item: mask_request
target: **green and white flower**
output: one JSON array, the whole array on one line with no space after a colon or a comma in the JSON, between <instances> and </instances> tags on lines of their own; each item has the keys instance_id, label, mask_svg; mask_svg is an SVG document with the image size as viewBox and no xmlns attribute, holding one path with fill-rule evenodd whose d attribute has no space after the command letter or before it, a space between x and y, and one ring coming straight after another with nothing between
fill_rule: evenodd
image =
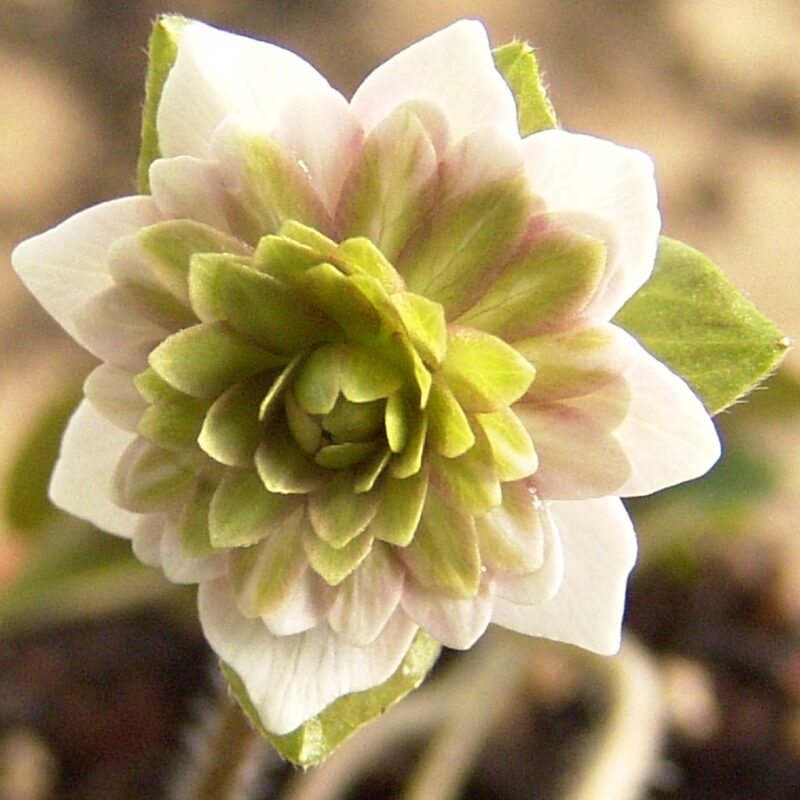
<instances>
[{"instance_id":1,"label":"green and white flower","mask_svg":"<svg viewBox=\"0 0 800 800\"><path fill-rule=\"evenodd\" d=\"M645 154L556 128L521 137L514 95L495 66L485 31L478 22L462 21L410 47L374 70L348 103L308 62L277 46L172 19L168 69L151 86L148 136L154 158L144 160L144 193L92 207L16 248L13 264L34 295L74 338L101 360L67 429L50 491L56 504L110 532L131 538L137 555L176 582L199 583L199 615L211 646L243 684L264 729L286 735L345 695L381 685L398 669L420 630L448 647L470 648L490 623L611 654L618 646L626 580L636 554L634 531L619 497L645 494L704 473L719 456L719 443L708 414L688 386L610 320L652 273L660 224L652 164Z\"/></svg>"}]
</instances>

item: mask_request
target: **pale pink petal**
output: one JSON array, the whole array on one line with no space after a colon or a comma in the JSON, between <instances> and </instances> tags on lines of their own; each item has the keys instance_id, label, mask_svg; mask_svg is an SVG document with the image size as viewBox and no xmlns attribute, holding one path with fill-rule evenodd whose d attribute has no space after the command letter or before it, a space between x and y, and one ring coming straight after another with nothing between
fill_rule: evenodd
<instances>
[{"instance_id":1,"label":"pale pink petal","mask_svg":"<svg viewBox=\"0 0 800 800\"><path fill-rule=\"evenodd\" d=\"M314 571L307 567L298 580L291 594L278 609L261 617L264 623L275 636L283 636L301 633L317 625L324 617L334 598L334 590L323 581Z\"/></svg>"},{"instance_id":2,"label":"pale pink petal","mask_svg":"<svg viewBox=\"0 0 800 800\"><path fill-rule=\"evenodd\" d=\"M161 566L167 579L176 584L194 584L220 577L226 573L227 565L226 554L222 553L201 557L191 557L186 554L181 544L179 535L172 521L167 518L160 541Z\"/></svg>"},{"instance_id":3,"label":"pale pink petal","mask_svg":"<svg viewBox=\"0 0 800 800\"><path fill-rule=\"evenodd\" d=\"M493 570L494 590L495 597L521 605L532 605L541 603L552 598L560 588L564 575L564 555L560 535L550 511L552 504L539 502L537 510L542 534L542 563L540 568L533 572L521 575Z\"/></svg>"},{"instance_id":4,"label":"pale pink petal","mask_svg":"<svg viewBox=\"0 0 800 800\"><path fill-rule=\"evenodd\" d=\"M601 654L613 654L619 647L627 578L636 558L636 542L633 527L619 498L603 498L576 502L556 502L548 504L561 536L564 552L564 578L558 593L551 599L539 605L518 605L496 596L492 622L521 633L567 642Z\"/></svg>"},{"instance_id":5,"label":"pale pink petal","mask_svg":"<svg viewBox=\"0 0 800 800\"><path fill-rule=\"evenodd\" d=\"M308 89L298 102L287 105L272 134L276 140L297 157L308 174L316 191L330 215L334 215L345 179L349 173L364 137L362 128L343 96L326 87Z\"/></svg>"},{"instance_id":6,"label":"pale pink petal","mask_svg":"<svg viewBox=\"0 0 800 800\"><path fill-rule=\"evenodd\" d=\"M130 432L136 432L138 423L148 406L134 385L133 380L135 373L106 364L101 364L90 373L83 385L84 394L96 411L116 426Z\"/></svg>"},{"instance_id":7,"label":"pale pink petal","mask_svg":"<svg viewBox=\"0 0 800 800\"><path fill-rule=\"evenodd\" d=\"M637 346L638 356L624 374L631 390L631 407L625 419L614 431L614 436L620 443L632 467L630 478L614 493L622 496L637 496L651 493L672 485L698 477L708 471L721 455L720 442L713 423L701 402L684 381L645 351L641 346Z\"/></svg>"},{"instance_id":8,"label":"pale pink petal","mask_svg":"<svg viewBox=\"0 0 800 800\"><path fill-rule=\"evenodd\" d=\"M117 507L111 500L111 481L115 465L122 454L136 436L115 426L94 410L88 401L83 400L73 415L64 433L59 456L51 479L49 491L53 503L64 510L93 524L103 531L130 538L140 516Z\"/></svg>"},{"instance_id":9,"label":"pale pink petal","mask_svg":"<svg viewBox=\"0 0 800 800\"><path fill-rule=\"evenodd\" d=\"M230 232L227 214L227 202L221 174L216 163L187 156L177 156L169 159L158 159L150 165L149 179L153 198L165 218L190 219L206 224L221 231Z\"/></svg>"},{"instance_id":10,"label":"pale pink petal","mask_svg":"<svg viewBox=\"0 0 800 800\"><path fill-rule=\"evenodd\" d=\"M539 466L531 480L543 500L579 499L602 496L616 492L630 476L631 468L624 450L612 432L613 426L593 413L592 398L601 391L585 396L580 407L564 402L529 404L515 404L514 410L530 435L539 459Z\"/></svg>"},{"instance_id":11,"label":"pale pink petal","mask_svg":"<svg viewBox=\"0 0 800 800\"><path fill-rule=\"evenodd\" d=\"M100 204L76 214L53 228L18 245L12 254L12 264L27 287L50 315L79 343L85 343L75 327L74 312L89 299L110 286L112 282L108 271L107 254L112 242L145 226L157 222L162 217L151 197L127 197Z\"/></svg>"},{"instance_id":12,"label":"pale pink petal","mask_svg":"<svg viewBox=\"0 0 800 800\"><path fill-rule=\"evenodd\" d=\"M247 619L239 613L226 578L201 584L198 597L200 617L206 637L218 656L240 675L266 729L278 735L289 733L343 695L371 688L387 680L401 663L417 630L417 626L399 609L376 640L364 648L347 644L325 622L304 633L288 636L273 636L261 620Z\"/></svg>"},{"instance_id":13,"label":"pale pink petal","mask_svg":"<svg viewBox=\"0 0 800 800\"><path fill-rule=\"evenodd\" d=\"M412 45L378 67L366 78L353 97L352 106L367 131L373 128L397 106L407 101L418 99L430 101L439 106L449 120L452 141L457 141L481 126L495 124L510 136L518 133L515 102L507 85L495 68L486 31L478 21L462 20Z\"/></svg>"},{"instance_id":14,"label":"pale pink petal","mask_svg":"<svg viewBox=\"0 0 800 800\"><path fill-rule=\"evenodd\" d=\"M139 515L139 520L132 534L132 549L135 556L146 565L158 568L162 568L161 553L161 540L166 526L166 515L162 513L154 514Z\"/></svg>"},{"instance_id":15,"label":"pale pink petal","mask_svg":"<svg viewBox=\"0 0 800 800\"><path fill-rule=\"evenodd\" d=\"M457 649L469 649L483 633L491 620L493 587L491 580L484 580L477 596L468 598L450 598L434 590L428 590L409 577L405 584L401 601L403 609L425 631L445 646Z\"/></svg>"},{"instance_id":16,"label":"pale pink petal","mask_svg":"<svg viewBox=\"0 0 800 800\"><path fill-rule=\"evenodd\" d=\"M377 541L365 560L338 588L336 597L327 615L328 623L345 640L353 645L364 646L374 641L386 625L400 602L404 581L404 570L392 556L388 547Z\"/></svg>"},{"instance_id":17,"label":"pale pink petal","mask_svg":"<svg viewBox=\"0 0 800 800\"><path fill-rule=\"evenodd\" d=\"M160 150L164 157L186 155L209 159L212 134L223 119L234 114L245 117L258 128L270 131L279 120L288 103L304 102L308 92L325 91L335 93L323 76L296 54L272 44L218 30L198 22L190 22L180 32L177 59L165 83L157 117Z\"/></svg>"},{"instance_id":18,"label":"pale pink petal","mask_svg":"<svg viewBox=\"0 0 800 800\"><path fill-rule=\"evenodd\" d=\"M578 230L609 240L609 263L604 285L591 305L591 317L608 320L647 279L653 268L660 225L653 162L644 153L589 136L557 130L549 130L534 134L523 141L526 169L534 192L543 196L550 212L584 212L610 222L610 234L602 234L607 228L599 223L593 231L578 223Z\"/></svg>"}]
</instances>

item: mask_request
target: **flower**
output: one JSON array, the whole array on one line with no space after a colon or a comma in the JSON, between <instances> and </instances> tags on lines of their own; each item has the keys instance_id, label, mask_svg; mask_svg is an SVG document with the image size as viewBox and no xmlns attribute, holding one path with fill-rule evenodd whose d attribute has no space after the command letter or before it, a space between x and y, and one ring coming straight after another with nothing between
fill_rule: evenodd
<instances>
[{"instance_id":1,"label":"flower","mask_svg":"<svg viewBox=\"0 0 800 800\"><path fill-rule=\"evenodd\" d=\"M626 580L635 558L635 533L619 497L644 494L704 473L719 456L719 443L707 413L687 385L610 320L652 272L660 223L652 165L644 154L587 136L552 129L520 138L514 96L494 66L485 31L477 21L461 21L408 48L372 72L349 103L305 61L281 48L188 22L179 29L176 59L163 86L156 119L160 156L148 170L151 193L100 204L19 245L12 262L31 291L72 336L102 361L85 382L85 396L66 430L50 490L56 504L110 532L131 538L136 554L177 582L199 583L199 614L210 645L242 679L267 731L287 734L347 693L380 685L398 668L419 628L447 646L468 649L491 623L610 654L618 647Z\"/></svg>"}]
</instances>

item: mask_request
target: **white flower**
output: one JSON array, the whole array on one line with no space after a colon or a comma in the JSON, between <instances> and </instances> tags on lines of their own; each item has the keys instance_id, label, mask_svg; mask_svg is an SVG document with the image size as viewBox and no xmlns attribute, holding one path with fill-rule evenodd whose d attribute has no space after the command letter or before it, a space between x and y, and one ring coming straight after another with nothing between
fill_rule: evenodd
<instances>
[{"instance_id":1,"label":"white flower","mask_svg":"<svg viewBox=\"0 0 800 800\"><path fill-rule=\"evenodd\" d=\"M16 248L12 262L31 291L72 336L103 362L86 381L85 398L68 426L50 490L56 504L112 533L131 538L136 554L177 582L198 582L201 623L214 650L241 677L266 729L286 734L347 693L378 686L397 669L419 627L449 647L470 648L489 623L611 654L618 646L626 580L635 558L635 534L619 497L648 493L704 473L719 456L719 444L709 417L688 387L610 320L652 271L660 223L651 163L643 154L594 138L553 129L520 139L514 97L494 65L482 25L463 20L409 48L373 71L349 103L306 62L284 49L189 22L180 30L177 57L164 86L156 120L161 157L150 166L151 195L122 198L87 210Z\"/></svg>"}]
</instances>

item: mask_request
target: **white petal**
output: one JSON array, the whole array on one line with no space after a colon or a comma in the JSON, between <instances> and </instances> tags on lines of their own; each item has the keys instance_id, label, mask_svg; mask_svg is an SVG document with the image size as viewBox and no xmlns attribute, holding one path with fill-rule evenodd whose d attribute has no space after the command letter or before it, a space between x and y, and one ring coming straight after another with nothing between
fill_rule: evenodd
<instances>
[{"instance_id":1,"label":"white petal","mask_svg":"<svg viewBox=\"0 0 800 800\"><path fill-rule=\"evenodd\" d=\"M223 553L197 558L187 556L182 547L179 536L172 522L167 520L160 543L161 549L161 563L164 573L168 580L178 584L191 584L211 580L225 574L227 565L225 554Z\"/></svg>"},{"instance_id":2,"label":"white petal","mask_svg":"<svg viewBox=\"0 0 800 800\"><path fill-rule=\"evenodd\" d=\"M162 565L161 554L161 540L165 530L166 514L148 514L141 515L132 535L132 547L134 555L145 564L160 569Z\"/></svg>"},{"instance_id":3,"label":"white petal","mask_svg":"<svg viewBox=\"0 0 800 800\"><path fill-rule=\"evenodd\" d=\"M151 197L128 197L107 202L82 211L53 228L18 245L12 254L13 266L27 287L42 305L70 335L80 343L84 343L75 326L74 312L90 298L111 286L106 258L109 247L118 239L156 222L162 217Z\"/></svg>"},{"instance_id":4,"label":"white petal","mask_svg":"<svg viewBox=\"0 0 800 800\"><path fill-rule=\"evenodd\" d=\"M498 571L494 572L494 596L521 606L528 606L543 603L556 595L564 579L564 554L560 535L550 512L551 503L539 503L538 515L543 539L542 545L543 551L541 567L534 572L524 575L511 574Z\"/></svg>"},{"instance_id":5,"label":"white petal","mask_svg":"<svg viewBox=\"0 0 800 800\"><path fill-rule=\"evenodd\" d=\"M71 419L63 436L60 454L50 482L50 499L59 507L72 514L88 521L105 531L130 538L140 516L122 509L111 502L111 478L118 459L136 436L115 426L95 411L87 400L83 400Z\"/></svg>"},{"instance_id":6,"label":"white petal","mask_svg":"<svg viewBox=\"0 0 800 800\"><path fill-rule=\"evenodd\" d=\"M343 695L374 687L388 679L400 664L418 628L399 610L377 639L365 648L346 644L325 622L301 634L279 637L272 635L261 620L248 619L239 614L226 578L201 584L198 597L200 617L206 637L218 656L233 668L242 679L266 729L278 735L289 733Z\"/></svg>"},{"instance_id":7,"label":"white petal","mask_svg":"<svg viewBox=\"0 0 800 800\"><path fill-rule=\"evenodd\" d=\"M649 277L654 264L660 223L652 161L644 153L589 136L557 130L548 130L528 136L523 142L526 167L533 191L543 196L551 212L583 212L602 218L612 224L609 244L609 263L604 284L590 308L590 316L607 321L621 306Z\"/></svg>"},{"instance_id":8,"label":"white petal","mask_svg":"<svg viewBox=\"0 0 800 800\"><path fill-rule=\"evenodd\" d=\"M116 426L130 432L136 432L139 420L148 406L133 383L134 373L106 364L101 364L90 373L83 386L85 396L97 411Z\"/></svg>"},{"instance_id":9,"label":"white petal","mask_svg":"<svg viewBox=\"0 0 800 800\"><path fill-rule=\"evenodd\" d=\"M323 619L334 598L334 590L326 584L314 571L307 567L298 580L293 592L277 610L261 617L264 623L275 636L284 636L301 633L314 627Z\"/></svg>"},{"instance_id":10,"label":"white petal","mask_svg":"<svg viewBox=\"0 0 800 800\"><path fill-rule=\"evenodd\" d=\"M483 581L480 591L474 598L452 598L421 586L410 577L404 586L402 600L402 607L416 623L434 638L446 646L457 649L469 649L483 633L491 620L492 614L492 594L493 588L490 581Z\"/></svg>"},{"instance_id":11,"label":"white petal","mask_svg":"<svg viewBox=\"0 0 800 800\"><path fill-rule=\"evenodd\" d=\"M581 501L553 502L548 504L559 531L564 551L564 578L558 593L550 600L538 605L516 605L501 598L495 598L493 622L521 633L567 642L601 654L613 654L619 647L627 578L635 560L636 544L633 527L621 501L616 497Z\"/></svg>"},{"instance_id":12,"label":"white petal","mask_svg":"<svg viewBox=\"0 0 800 800\"><path fill-rule=\"evenodd\" d=\"M166 157L189 155L204 159L209 157L212 134L221 121L233 114L242 115L258 128L271 130L280 118L286 104L293 101L304 102L306 93L320 90L334 92L325 79L309 64L293 53L272 44L218 30L198 22L190 22L181 29L177 59L165 83L157 115L160 152Z\"/></svg>"},{"instance_id":13,"label":"white petal","mask_svg":"<svg viewBox=\"0 0 800 800\"><path fill-rule=\"evenodd\" d=\"M345 179L349 173L363 140L363 130L344 97L326 87L307 90L295 103L288 104L272 133L275 139L298 158L310 177L313 185L330 215L334 215Z\"/></svg>"},{"instance_id":14,"label":"white petal","mask_svg":"<svg viewBox=\"0 0 800 800\"><path fill-rule=\"evenodd\" d=\"M230 232L226 210L226 199L221 175L218 166L213 162L186 156L179 156L168 159L157 159L150 167L149 178L153 197L165 218L191 219L208 225L222 231Z\"/></svg>"},{"instance_id":15,"label":"white petal","mask_svg":"<svg viewBox=\"0 0 800 800\"><path fill-rule=\"evenodd\" d=\"M509 136L518 135L515 101L508 87L494 66L486 31L478 21L462 20L406 48L374 70L361 85L353 97L352 106L367 131L371 130L398 105L416 99L431 101L443 111L449 122L453 142L457 141L481 126L493 124L506 131Z\"/></svg>"},{"instance_id":16,"label":"white petal","mask_svg":"<svg viewBox=\"0 0 800 800\"><path fill-rule=\"evenodd\" d=\"M403 568L392 556L389 549L380 542L375 542L370 553L361 565L340 585L327 617L330 626L348 642L360 646L368 645L379 635L394 613L400 601L405 575Z\"/></svg>"},{"instance_id":17,"label":"white petal","mask_svg":"<svg viewBox=\"0 0 800 800\"><path fill-rule=\"evenodd\" d=\"M631 477L615 494L630 496L648 494L672 485L698 477L708 471L718 459L721 451L719 438L707 411L685 382L660 362L648 354L641 346L637 346L638 353L633 364L623 373L631 389L631 405L627 418L614 430L614 435L621 444L632 467Z\"/></svg>"}]
</instances>

